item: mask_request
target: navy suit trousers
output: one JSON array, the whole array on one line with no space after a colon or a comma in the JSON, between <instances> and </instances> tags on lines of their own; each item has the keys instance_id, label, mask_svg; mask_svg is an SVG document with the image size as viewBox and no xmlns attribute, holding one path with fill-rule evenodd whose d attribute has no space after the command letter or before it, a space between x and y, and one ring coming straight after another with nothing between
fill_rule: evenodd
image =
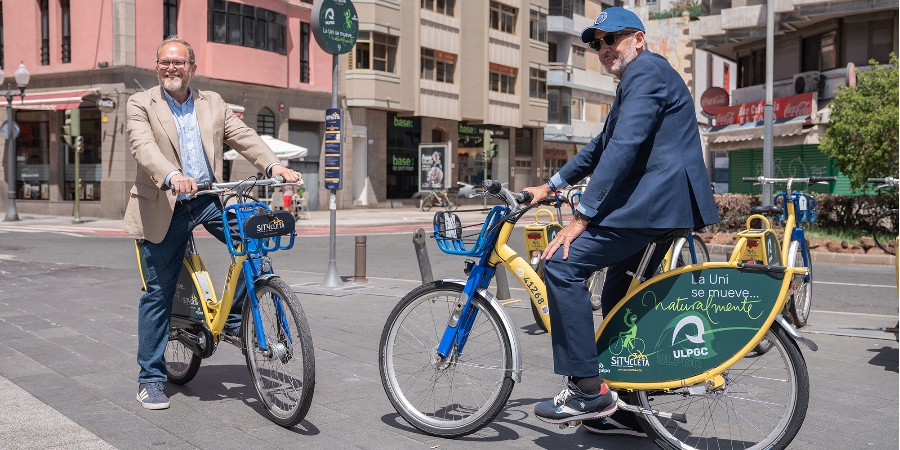
<instances>
[{"instance_id":1,"label":"navy suit trousers","mask_svg":"<svg viewBox=\"0 0 900 450\"><path fill-rule=\"evenodd\" d=\"M644 248L656 238L670 230L666 229L629 229L600 227L592 224L570 244L568 259L563 260L563 248L558 249L549 261L545 261L544 272L550 308L554 370L556 374L580 377L599 376L598 354L594 339L595 331L589 291L583 281L595 271L624 262L637 255L638 261ZM609 290L623 293L630 282L630 277L607 277L604 286L605 293L609 283L614 283Z\"/></svg>"}]
</instances>

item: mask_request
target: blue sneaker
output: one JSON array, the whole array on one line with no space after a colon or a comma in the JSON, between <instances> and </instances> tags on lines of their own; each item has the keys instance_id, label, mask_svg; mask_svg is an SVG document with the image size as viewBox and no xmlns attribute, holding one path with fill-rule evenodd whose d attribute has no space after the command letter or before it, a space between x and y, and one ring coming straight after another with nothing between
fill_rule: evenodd
<instances>
[{"instance_id":1,"label":"blue sneaker","mask_svg":"<svg viewBox=\"0 0 900 450\"><path fill-rule=\"evenodd\" d=\"M554 398L537 404L534 408L534 413L537 418L545 422L557 424L574 421L607 417L617 411L617 394L609 389L604 382L601 386L600 393L591 395L583 393L574 383L568 380L568 386Z\"/></svg>"},{"instance_id":2,"label":"blue sneaker","mask_svg":"<svg viewBox=\"0 0 900 450\"><path fill-rule=\"evenodd\" d=\"M150 382L148 383L140 383L137 395L137 399L141 404L143 408L153 410L166 409L170 407L169 400L165 395L162 383L158 382Z\"/></svg>"}]
</instances>

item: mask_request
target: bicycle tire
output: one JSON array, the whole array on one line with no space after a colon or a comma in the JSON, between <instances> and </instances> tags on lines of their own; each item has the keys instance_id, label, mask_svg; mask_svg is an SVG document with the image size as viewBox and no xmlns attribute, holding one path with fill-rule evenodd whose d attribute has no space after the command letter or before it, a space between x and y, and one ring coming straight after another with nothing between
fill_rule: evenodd
<instances>
[{"instance_id":1,"label":"bicycle tire","mask_svg":"<svg viewBox=\"0 0 900 450\"><path fill-rule=\"evenodd\" d=\"M687 245L687 239L683 237L676 240L673 244L673 255L678 255L677 257L673 257L669 264L669 270L688 265L687 261L692 261L691 264L696 263L698 264L711 261L708 248L700 236L696 233L692 232L690 236L693 243L697 261L693 262L691 257L689 245Z\"/></svg>"},{"instance_id":2,"label":"bicycle tire","mask_svg":"<svg viewBox=\"0 0 900 450\"><path fill-rule=\"evenodd\" d=\"M177 339L170 339L167 343L164 355L166 363L167 380L171 383L179 385L183 385L189 382L195 377L199 370L202 358L196 355L182 343Z\"/></svg>"},{"instance_id":3,"label":"bicycle tire","mask_svg":"<svg viewBox=\"0 0 900 450\"><path fill-rule=\"evenodd\" d=\"M726 381L721 387L700 395L690 395L685 388L663 391L636 391L630 394L633 404L661 411L686 414L688 423L681 423L653 416L636 415L644 430L657 445L664 449L742 449L782 449L788 446L798 432L804 420L809 400L809 383L807 367L797 345L780 326L774 325L765 336L774 344L769 352L745 356L722 374ZM731 433L723 438L724 433Z\"/></svg>"},{"instance_id":4,"label":"bicycle tire","mask_svg":"<svg viewBox=\"0 0 900 450\"><path fill-rule=\"evenodd\" d=\"M885 211L879 215L874 224L872 232L874 240L877 246L887 254L892 255L896 255L896 246L892 252L889 241L893 239L897 239L898 234L898 209L891 209ZM883 239L878 239L880 234ZM885 237L888 241L884 242Z\"/></svg>"},{"instance_id":5,"label":"bicycle tire","mask_svg":"<svg viewBox=\"0 0 900 450\"><path fill-rule=\"evenodd\" d=\"M425 197L422 201L421 209L425 212L430 211L433 206L434 200L433 196L430 193L429 195Z\"/></svg>"},{"instance_id":6,"label":"bicycle tire","mask_svg":"<svg viewBox=\"0 0 900 450\"><path fill-rule=\"evenodd\" d=\"M810 313L812 300L812 284L813 278L811 264L811 258L807 250L805 250L799 241L792 241L789 248L788 255L788 267L805 267L810 271L808 276L805 281L802 276L796 276L791 284L791 289L788 301L788 310L796 327L801 328L807 325ZM804 264L804 251L806 254L806 260L809 263Z\"/></svg>"},{"instance_id":7,"label":"bicycle tire","mask_svg":"<svg viewBox=\"0 0 900 450\"><path fill-rule=\"evenodd\" d=\"M462 355L455 352L448 362L434 363L435 350L446 328L447 321L463 293L463 286L437 281L416 288L406 295L394 308L385 325L379 345L379 367L385 393L396 410L409 424L430 435L448 438L461 437L477 431L491 422L504 407L513 389L511 343L498 314L483 297L475 295L470 303L478 310Z\"/></svg>"},{"instance_id":8,"label":"bicycle tire","mask_svg":"<svg viewBox=\"0 0 900 450\"><path fill-rule=\"evenodd\" d=\"M278 277L257 280L255 290L258 301L259 311L268 351L264 352L259 349L252 309L251 301L245 301L243 310L242 341L250 374L259 397L271 420L280 426L291 427L302 421L310 408L315 386L315 365L311 335L303 310L290 287ZM290 340L285 332L285 327L290 331Z\"/></svg>"}]
</instances>

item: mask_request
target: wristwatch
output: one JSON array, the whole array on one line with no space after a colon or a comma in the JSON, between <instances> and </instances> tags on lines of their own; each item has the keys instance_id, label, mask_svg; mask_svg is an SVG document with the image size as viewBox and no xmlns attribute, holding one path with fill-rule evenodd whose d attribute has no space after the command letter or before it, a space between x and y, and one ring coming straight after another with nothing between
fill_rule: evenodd
<instances>
[{"instance_id":1,"label":"wristwatch","mask_svg":"<svg viewBox=\"0 0 900 450\"><path fill-rule=\"evenodd\" d=\"M577 219L585 222L586 223L590 223L592 219L592 217L586 215L581 212L576 210L574 216Z\"/></svg>"}]
</instances>

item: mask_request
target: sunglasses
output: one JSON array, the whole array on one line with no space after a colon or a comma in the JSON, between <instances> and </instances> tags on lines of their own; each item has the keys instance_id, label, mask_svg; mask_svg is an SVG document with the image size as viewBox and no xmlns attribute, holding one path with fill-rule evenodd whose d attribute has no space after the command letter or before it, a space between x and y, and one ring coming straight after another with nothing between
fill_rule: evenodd
<instances>
[{"instance_id":1,"label":"sunglasses","mask_svg":"<svg viewBox=\"0 0 900 450\"><path fill-rule=\"evenodd\" d=\"M610 47L614 46L619 39L629 36L635 33L637 31L626 31L628 32L612 33L608 33L601 39L595 39L590 41L588 45L592 49L596 51L600 50L603 43Z\"/></svg>"}]
</instances>

